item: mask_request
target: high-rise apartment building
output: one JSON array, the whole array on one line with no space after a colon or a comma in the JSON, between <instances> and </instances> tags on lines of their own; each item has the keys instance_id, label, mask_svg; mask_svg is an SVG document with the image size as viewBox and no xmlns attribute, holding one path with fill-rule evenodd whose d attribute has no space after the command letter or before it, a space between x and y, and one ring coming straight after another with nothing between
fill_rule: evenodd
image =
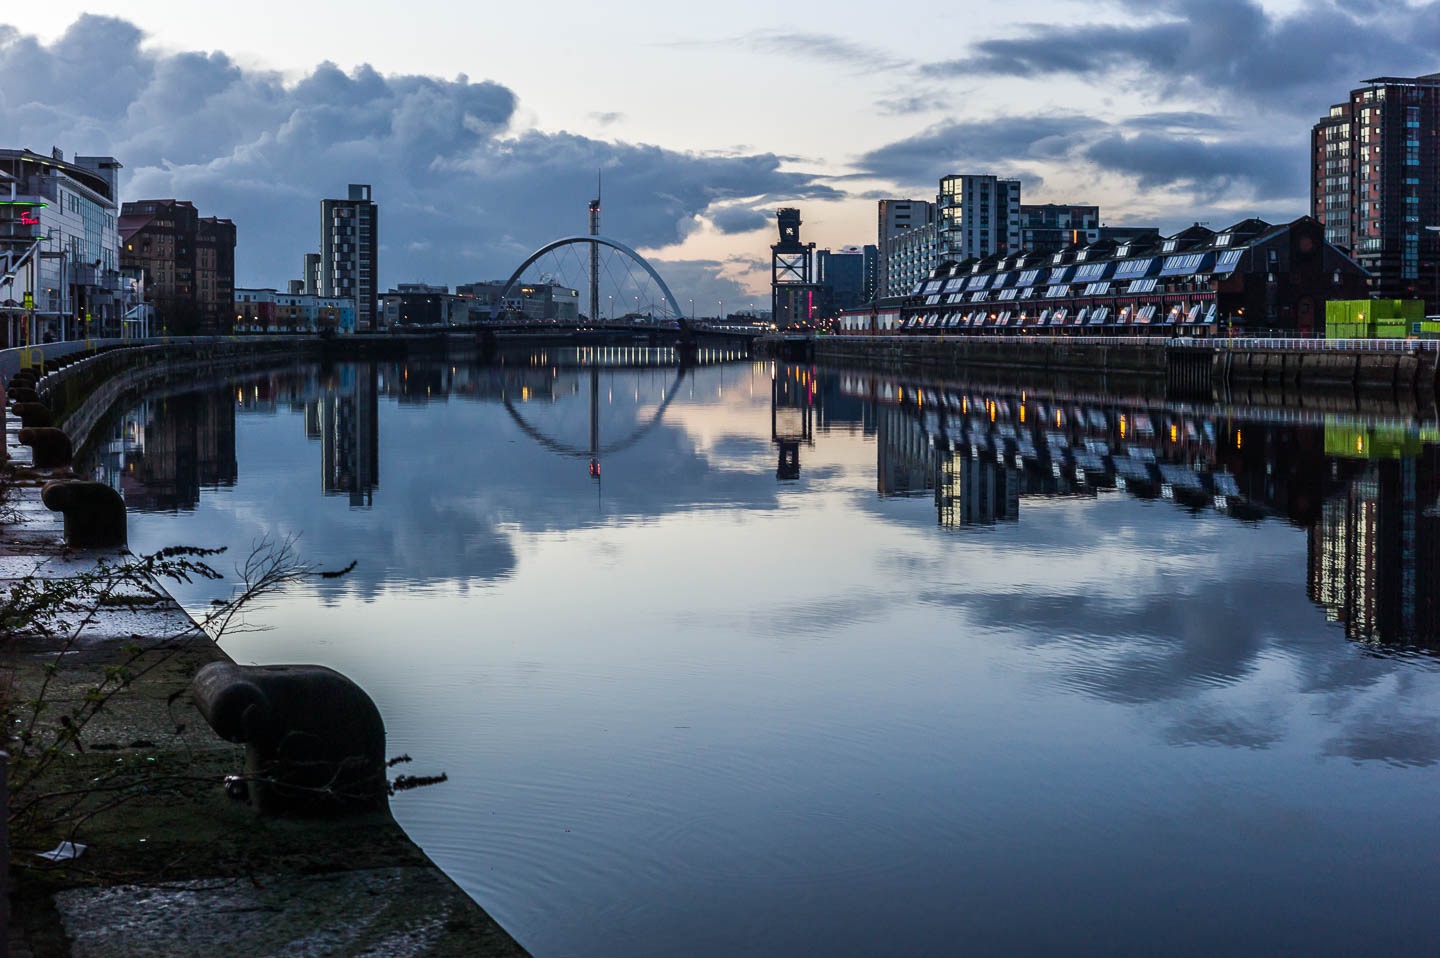
<instances>
[{"instance_id":1,"label":"high-rise apartment building","mask_svg":"<svg viewBox=\"0 0 1440 958\"><path fill-rule=\"evenodd\" d=\"M317 253L305 253L303 259L303 266L301 282L303 294L319 296L323 283L321 273L321 255Z\"/></svg>"},{"instance_id":2,"label":"high-rise apartment building","mask_svg":"<svg viewBox=\"0 0 1440 958\"><path fill-rule=\"evenodd\" d=\"M234 315L234 253L237 232L233 221L216 217L200 217L193 203L172 198L131 201L123 205L119 222L121 266L142 276L147 300L153 305L159 331L175 334L220 334L232 331Z\"/></svg>"},{"instance_id":3,"label":"high-rise apartment building","mask_svg":"<svg viewBox=\"0 0 1440 958\"><path fill-rule=\"evenodd\" d=\"M1440 77L1440 73L1411 78L1378 77L1363 81L1365 86L1352 90L1347 101L1336 105L1312 128L1312 215L1324 224L1326 241L1349 250L1363 268L1371 273L1371 293L1382 298L1425 298L1429 314L1440 313L1440 143Z\"/></svg>"},{"instance_id":4,"label":"high-rise apartment building","mask_svg":"<svg viewBox=\"0 0 1440 958\"><path fill-rule=\"evenodd\" d=\"M956 261L1018 251L1021 247L1021 181L987 174L952 174L941 179L938 207L941 258Z\"/></svg>"},{"instance_id":5,"label":"high-rise apartment building","mask_svg":"<svg viewBox=\"0 0 1440 958\"><path fill-rule=\"evenodd\" d=\"M357 329L361 331L378 329L378 209L372 198L370 184L349 184L347 199L322 199L321 270L321 296L354 300Z\"/></svg>"}]
</instances>

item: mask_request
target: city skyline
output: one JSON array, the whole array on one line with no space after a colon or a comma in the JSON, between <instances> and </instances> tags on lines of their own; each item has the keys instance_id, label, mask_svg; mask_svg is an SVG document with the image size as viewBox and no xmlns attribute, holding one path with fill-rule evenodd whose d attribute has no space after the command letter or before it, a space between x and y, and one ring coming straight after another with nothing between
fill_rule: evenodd
<instances>
[{"instance_id":1,"label":"city skyline","mask_svg":"<svg viewBox=\"0 0 1440 958\"><path fill-rule=\"evenodd\" d=\"M123 163L122 199L180 197L238 222L237 285L284 285L316 242L315 206L350 182L370 182L387 218L381 238L381 287L416 281L456 284L501 277L550 238L581 233L597 167L605 171L605 232L643 250L683 300L763 303L776 207L801 206L809 239L826 248L874 241L874 201L882 196L932 198L940 175L983 171L1021 179L1027 202L1097 203L1111 224L1145 221L1171 230L1205 219L1216 229L1251 214L1283 222L1308 211L1307 144L1313 119L1366 77L1440 71L1440 3L1228 2L1078 3L981 4L965 8L964 39L934 26L959 25L957 14L937 4L917 5L901 20L876 21L870 8L844 3L801 21L749 4L676 16L640 3L606 15L563 3L542 20L523 10L474 12L426 1L398 16L378 6L306 6L218 26L204 11L159 1L7 11L0 36L0 115L21 147L114 155ZM416 23L450 24L418 45L391 42Z\"/></svg>"}]
</instances>

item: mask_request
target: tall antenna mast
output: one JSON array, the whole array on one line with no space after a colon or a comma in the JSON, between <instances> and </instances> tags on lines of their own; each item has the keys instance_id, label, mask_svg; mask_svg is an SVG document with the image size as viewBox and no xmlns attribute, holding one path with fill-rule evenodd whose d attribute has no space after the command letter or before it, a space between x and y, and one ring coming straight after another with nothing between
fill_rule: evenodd
<instances>
[{"instance_id":1,"label":"tall antenna mast","mask_svg":"<svg viewBox=\"0 0 1440 958\"><path fill-rule=\"evenodd\" d=\"M599 243L591 242L590 247L590 262L589 317L592 324L599 323ZM595 199L589 204L590 232L591 237L600 236L601 180L601 171L597 169L597 187Z\"/></svg>"}]
</instances>

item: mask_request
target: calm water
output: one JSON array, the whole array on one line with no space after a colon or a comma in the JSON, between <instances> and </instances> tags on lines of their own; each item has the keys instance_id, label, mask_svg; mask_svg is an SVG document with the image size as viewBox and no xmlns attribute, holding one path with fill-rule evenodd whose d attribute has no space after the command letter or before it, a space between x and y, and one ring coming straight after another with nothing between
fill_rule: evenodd
<instances>
[{"instance_id":1,"label":"calm water","mask_svg":"<svg viewBox=\"0 0 1440 958\"><path fill-rule=\"evenodd\" d=\"M745 363L697 368L579 368L558 353L494 368L379 364L303 369L150 399L118 418L93 467L126 493L136 551L177 543L246 547L261 536L299 535L302 555L321 564L360 563L349 578L285 595L250 617L273 628L229 636L224 647L239 662L319 662L344 671L373 694L388 722L390 753L414 756L413 773L448 772L449 783L396 797L394 814L430 855L536 955L1432 954L1440 937L1440 668L1425 646L1440 637L1440 430L1425 424L1187 411L1158 402L1090 401ZM181 598L197 609L212 595L190 589Z\"/></svg>"}]
</instances>

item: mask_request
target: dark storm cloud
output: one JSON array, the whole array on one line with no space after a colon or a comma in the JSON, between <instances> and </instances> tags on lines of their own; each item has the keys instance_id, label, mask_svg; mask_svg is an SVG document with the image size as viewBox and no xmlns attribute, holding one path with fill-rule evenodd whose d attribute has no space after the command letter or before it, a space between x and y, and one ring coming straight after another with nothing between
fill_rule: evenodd
<instances>
[{"instance_id":1,"label":"dark storm cloud","mask_svg":"<svg viewBox=\"0 0 1440 958\"><path fill-rule=\"evenodd\" d=\"M174 196L193 200L206 213L232 217L238 223L237 280L242 284L278 285L299 273L300 256L318 245L318 199L343 194L347 182L370 183L382 210L381 281L388 284L422 275L451 283L506 275L529 252L557 236L585 232L587 203L594 195L596 169L604 169L604 231L638 248L674 244L717 201L784 195L790 202L842 195L807 175L779 170L784 158L771 154L716 156L681 153L650 145L606 142L568 133L512 132L517 95L496 82L381 74L365 65L350 73L324 62L294 83L274 73L240 67L222 53L163 53L141 47L142 33L125 20L86 15L50 45L0 26L0 123L15 144L46 152L53 143L72 153L113 154L125 165L121 199Z\"/></svg>"},{"instance_id":2,"label":"dark storm cloud","mask_svg":"<svg viewBox=\"0 0 1440 958\"><path fill-rule=\"evenodd\" d=\"M769 227L774 214L772 211L754 209L746 207L732 207L716 210L708 217L714 226L723 233L741 233Z\"/></svg>"},{"instance_id":3,"label":"dark storm cloud","mask_svg":"<svg viewBox=\"0 0 1440 958\"><path fill-rule=\"evenodd\" d=\"M933 190L939 177L960 168L1020 177L1026 193L1032 193L1042 182L1035 171L1057 166L1117 175L1131 180L1140 191L1167 188L1190 192L1194 205L1244 195L1283 205L1278 214L1285 220L1301 214L1306 180L1306 149L1301 135L1273 143L1237 129L1231 121L1194 111L1147 114L1115 123L1083 115L1045 115L944 122L916 135L866 153L855 164L861 175L890 178L908 188Z\"/></svg>"},{"instance_id":4,"label":"dark storm cloud","mask_svg":"<svg viewBox=\"0 0 1440 958\"><path fill-rule=\"evenodd\" d=\"M1243 185L1262 195L1288 195L1305 182L1307 157L1301 144L1266 145L1251 143L1210 143L1193 136L1172 136L1150 132L1127 137L1118 133L1101 138L1085 147L1080 155L1101 168L1132 177L1141 189L1178 186L1188 188L1198 194L1213 196Z\"/></svg>"},{"instance_id":5,"label":"dark storm cloud","mask_svg":"<svg viewBox=\"0 0 1440 958\"><path fill-rule=\"evenodd\" d=\"M1127 0L1122 4L1138 21L1131 23L1034 24L1023 27L1015 37L982 40L972 45L966 56L921 67L928 77L1011 76L1029 78L1068 75L1097 79L1114 75L1130 77L1139 87L1166 94L1199 93L1310 115L1315 114L1358 81L1377 72L1403 76L1437 69L1435 48L1440 38L1440 3L1371 2L1359 4L1309 0L1293 13L1271 13L1254 0L1162 0L1158 3Z\"/></svg>"},{"instance_id":6,"label":"dark storm cloud","mask_svg":"<svg viewBox=\"0 0 1440 958\"><path fill-rule=\"evenodd\" d=\"M862 172L933 190L940 176L962 168L1003 173L1019 161L1053 159L1064 156L1075 145L1105 126L1102 121L1083 116L1040 115L992 120L949 121L932 126L918 134L865 153L855 163Z\"/></svg>"}]
</instances>

